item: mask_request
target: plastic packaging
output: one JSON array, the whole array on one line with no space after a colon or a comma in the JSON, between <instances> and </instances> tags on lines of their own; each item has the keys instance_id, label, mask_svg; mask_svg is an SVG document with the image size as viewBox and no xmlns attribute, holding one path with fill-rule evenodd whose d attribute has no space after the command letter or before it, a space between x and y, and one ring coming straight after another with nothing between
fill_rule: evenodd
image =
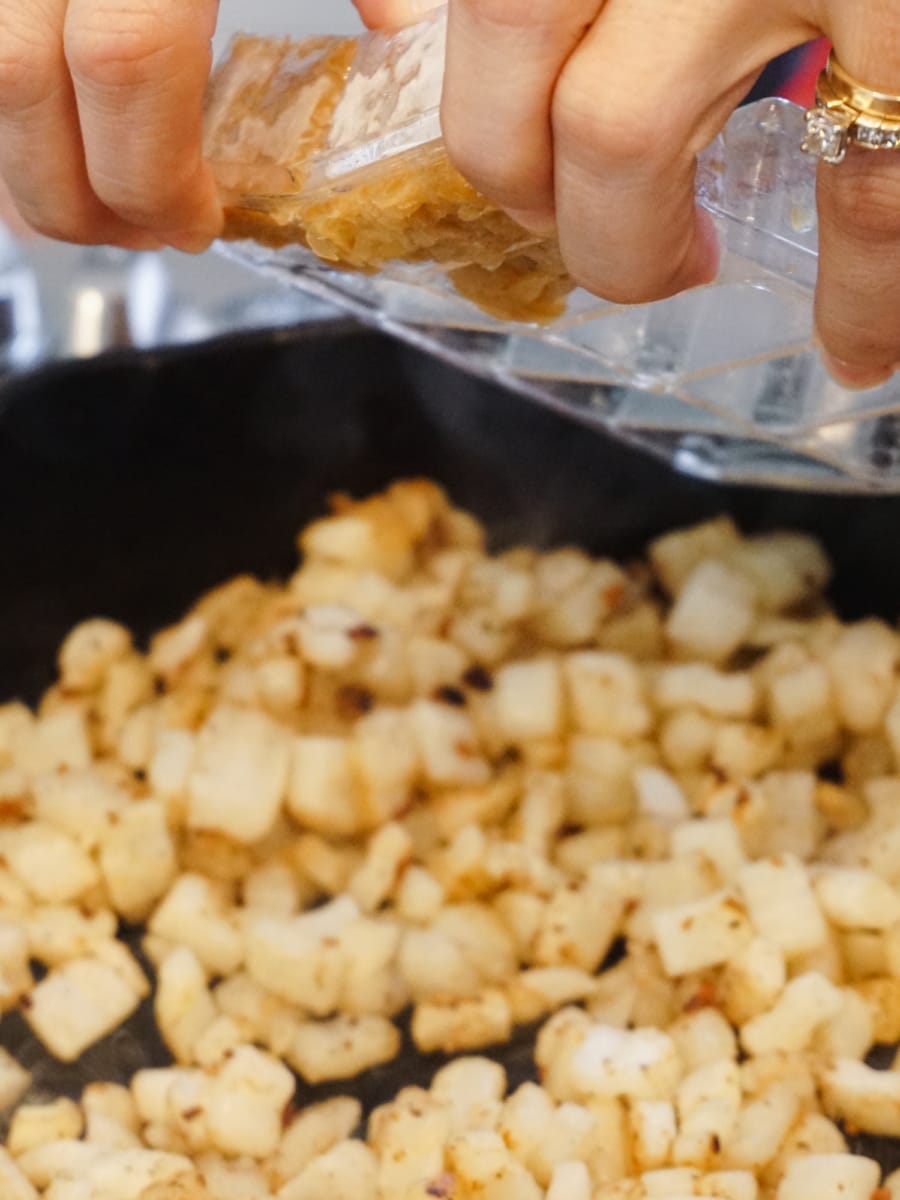
<instances>
[{"instance_id":1,"label":"plastic packaging","mask_svg":"<svg viewBox=\"0 0 900 1200\"><path fill-rule=\"evenodd\" d=\"M716 283L656 304L628 307L609 304L559 281L539 297L540 322L504 319L503 298L529 282L528 266L547 280L553 272L552 247L526 236L517 244L486 206L471 223L475 243L486 228L494 240L480 260L457 235L421 239L419 263L377 259L386 246L356 241L361 221L391 221L379 198L414 197L400 215L410 229L431 217L428 206L446 159L440 139L439 103L444 41L443 15L398 35L369 34L357 42L338 38L319 45L318 55L348 53L339 87L331 86L330 110L320 110L316 144L284 174L284 142L251 160L246 148L260 145L260 108L249 97L237 123L212 110L210 153L237 184L251 170L280 186L231 196L246 225L234 229L260 238L230 245L226 251L242 262L336 303L358 317L465 368L642 447L696 476L723 481L835 491L900 491L900 380L863 393L844 390L827 377L813 345L813 291L816 273L815 165L800 150L805 114L789 101L764 101L737 111L722 136L701 156L697 198L714 218L724 254ZM286 77L276 70L257 99L271 105ZM280 128L293 105L270 108L267 135ZM302 94L304 78L295 65L292 80ZM499 284L485 301L484 281ZM329 219L341 236L328 234Z\"/></svg>"}]
</instances>

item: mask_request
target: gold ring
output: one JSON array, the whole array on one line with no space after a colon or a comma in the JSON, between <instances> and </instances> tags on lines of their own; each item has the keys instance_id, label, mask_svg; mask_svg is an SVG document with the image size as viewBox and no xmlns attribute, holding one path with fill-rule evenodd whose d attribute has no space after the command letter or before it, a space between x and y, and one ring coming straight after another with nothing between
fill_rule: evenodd
<instances>
[{"instance_id":1,"label":"gold ring","mask_svg":"<svg viewBox=\"0 0 900 1200\"><path fill-rule=\"evenodd\" d=\"M842 162L851 143L870 150L900 150L900 96L869 89L841 66L832 52L817 84L816 105L806 113L806 137L802 146L804 152L827 163L835 164Z\"/></svg>"}]
</instances>

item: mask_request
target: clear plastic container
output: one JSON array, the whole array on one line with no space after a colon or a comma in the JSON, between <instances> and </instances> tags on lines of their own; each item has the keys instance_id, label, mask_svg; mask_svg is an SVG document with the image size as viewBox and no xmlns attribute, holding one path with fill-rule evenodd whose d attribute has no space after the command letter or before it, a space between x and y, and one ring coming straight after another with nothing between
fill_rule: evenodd
<instances>
[{"instance_id":1,"label":"clear plastic container","mask_svg":"<svg viewBox=\"0 0 900 1200\"><path fill-rule=\"evenodd\" d=\"M835 491L900 492L900 380L863 393L844 390L827 377L813 345L813 291L816 275L815 163L801 153L805 114L790 102L772 99L738 110L721 137L701 156L697 198L714 218L724 254L716 283L656 304L623 308L580 291L566 289L551 320L507 320L459 294L459 270L471 264L463 246L444 240L435 261L384 263L374 274L346 271L343 249L325 241L325 252L341 262L330 264L302 245L240 241L225 247L239 261L327 299L363 319L466 369L645 448L690 474L713 480ZM346 83L302 173L276 174L277 157L255 161L256 176L278 185L232 196L235 206L271 227L303 231L310 213L361 211L357 202L445 164L439 110L445 27L441 14L398 35L370 34L358 40L346 71ZM234 183L246 164L247 127L231 127L231 138L213 139L211 152ZM539 261L547 246L528 236L501 249L500 258Z\"/></svg>"}]
</instances>

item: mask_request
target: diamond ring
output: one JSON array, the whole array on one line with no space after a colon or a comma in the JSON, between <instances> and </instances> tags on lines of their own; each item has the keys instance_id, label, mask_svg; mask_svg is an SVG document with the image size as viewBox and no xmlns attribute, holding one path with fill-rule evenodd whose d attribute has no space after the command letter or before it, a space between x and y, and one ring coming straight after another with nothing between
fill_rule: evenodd
<instances>
[{"instance_id":1,"label":"diamond ring","mask_svg":"<svg viewBox=\"0 0 900 1200\"><path fill-rule=\"evenodd\" d=\"M832 53L818 81L815 106L806 113L806 136L802 146L803 152L832 165L842 162L850 145L855 144L870 150L900 150L900 96L871 90L842 68Z\"/></svg>"}]
</instances>

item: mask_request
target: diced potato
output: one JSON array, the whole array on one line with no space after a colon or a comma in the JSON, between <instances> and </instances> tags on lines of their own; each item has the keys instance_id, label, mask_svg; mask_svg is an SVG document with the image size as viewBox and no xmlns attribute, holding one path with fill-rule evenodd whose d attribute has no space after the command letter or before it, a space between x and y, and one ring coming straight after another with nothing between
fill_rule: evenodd
<instances>
[{"instance_id":1,"label":"diced potato","mask_svg":"<svg viewBox=\"0 0 900 1200\"><path fill-rule=\"evenodd\" d=\"M206 974L193 952L186 947L179 947L166 957L159 967L155 1000L155 1015L161 1034L178 1062L187 1063L192 1061L197 1043L217 1017L217 1010L207 986Z\"/></svg>"},{"instance_id":2,"label":"diced potato","mask_svg":"<svg viewBox=\"0 0 900 1200\"><path fill-rule=\"evenodd\" d=\"M348 1139L360 1123L362 1111L359 1101L349 1097L336 1097L317 1104L308 1106L295 1116L285 1131L274 1155L268 1160L267 1167L276 1190L297 1176L316 1159L330 1151L339 1143Z\"/></svg>"},{"instance_id":3,"label":"diced potato","mask_svg":"<svg viewBox=\"0 0 900 1200\"><path fill-rule=\"evenodd\" d=\"M359 910L352 898L345 896L311 912L288 918L252 915L246 921L246 955L248 972L259 983L275 995L318 1016L325 1016L335 1011L342 986L346 955L341 940L342 932L358 918Z\"/></svg>"},{"instance_id":4,"label":"diced potato","mask_svg":"<svg viewBox=\"0 0 900 1200\"><path fill-rule=\"evenodd\" d=\"M726 962L739 954L752 939L753 933L744 903L729 891L722 891L697 901L656 912L652 920L655 942L667 974L672 978Z\"/></svg>"},{"instance_id":5,"label":"diced potato","mask_svg":"<svg viewBox=\"0 0 900 1200\"><path fill-rule=\"evenodd\" d=\"M404 710L382 707L357 720L352 732L351 749L353 769L357 787L356 802L361 829L368 830L404 813L409 809L414 786L419 776L420 758L408 713Z\"/></svg>"},{"instance_id":6,"label":"diced potato","mask_svg":"<svg viewBox=\"0 0 900 1200\"><path fill-rule=\"evenodd\" d=\"M474 993L480 985L481 977L477 967L468 960L462 947L449 935L434 929L409 929L403 937L399 954L399 968L415 1002L439 996L461 998Z\"/></svg>"},{"instance_id":7,"label":"diced potato","mask_svg":"<svg viewBox=\"0 0 900 1200\"><path fill-rule=\"evenodd\" d=\"M394 1059L399 1052L401 1041L399 1032L391 1022L381 1017L372 1015L360 1017L337 1017L327 1021L305 1023L301 1025L287 1054L288 1061L308 1083L314 1084L332 1080L350 1079L365 1071Z\"/></svg>"},{"instance_id":8,"label":"diced potato","mask_svg":"<svg viewBox=\"0 0 900 1200\"><path fill-rule=\"evenodd\" d=\"M708 1064L730 1060L736 1060L738 1056L738 1045L735 1033L728 1021L718 1009L710 1007L685 1012L672 1023L667 1032L674 1041L686 1071L694 1071Z\"/></svg>"},{"instance_id":9,"label":"diced potato","mask_svg":"<svg viewBox=\"0 0 900 1200\"><path fill-rule=\"evenodd\" d=\"M832 682L834 698L842 725L856 733L869 733L877 730L892 700L900 648L896 633L881 622L870 619L844 628L829 651L826 662Z\"/></svg>"},{"instance_id":10,"label":"diced potato","mask_svg":"<svg viewBox=\"0 0 900 1200\"><path fill-rule=\"evenodd\" d=\"M577 886L573 885L557 891L546 906L533 946L533 962L539 966L573 966L594 974L606 957L620 931L626 905L624 900L595 877Z\"/></svg>"},{"instance_id":11,"label":"diced potato","mask_svg":"<svg viewBox=\"0 0 900 1200\"><path fill-rule=\"evenodd\" d=\"M691 655L716 663L724 661L737 650L749 633L756 616L756 592L743 575L718 562L710 560L700 564L686 580L669 615L666 628L669 639L682 656Z\"/></svg>"},{"instance_id":12,"label":"diced potato","mask_svg":"<svg viewBox=\"0 0 900 1200\"><path fill-rule=\"evenodd\" d=\"M433 1102L429 1095L416 1089L403 1089L394 1102L375 1111L369 1121L369 1144L379 1157L378 1188L380 1195L407 1195L419 1182L439 1176L443 1171L446 1145L450 1136L450 1118L443 1105Z\"/></svg>"},{"instance_id":13,"label":"diced potato","mask_svg":"<svg viewBox=\"0 0 900 1200\"><path fill-rule=\"evenodd\" d=\"M748 719L753 716L757 705L757 691L752 675L745 673L727 673L701 663L687 663L663 667L656 676L655 695L656 703L662 710L677 710L693 707L712 718ZM712 750L713 738L708 749Z\"/></svg>"},{"instance_id":14,"label":"diced potato","mask_svg":"<svg viewBox=\"0 0 900 1200\"><path fill-rule=\"evenodd\" d=\"M784 954L778 945L763 938L754 938L726 966L720 977L717 992L724 1012L733 1024L741 1025L769 1010L783 990L788 975Z\"/></svg>"},{"instance_id":15,"label":"diced potato","mask_svg":"<svg viewBox=\"0 0 900 1200\"><path fill-rule=\"evenodd\" d=\"M685 1078L679 1086L676 1102L679 1127L673 1150L673 1160L676 1164L695 1166L708 1171L719 1162L722 1146L733 1131L739 1114L741 1103L740 1075L737 1063L730 1058L707 1062Z\"/></svg>"},{"instance_id":16,"label":"diced potato","mask_svg":"<svg viewBox=\"0 0 900 1200\"><path fill-rule=\"evenodd\" d=\"M512 663L503 667L496 673L493 698L497 723L502 736L514 743L557 736L560 732L564 713L564 699L560 664L553 658L532 658L527 661Z\"/></svg>"},{"instance_id":17,"label":"diced potato","mask_svg":"<svg viewBox=\"0 0 900 1200\"><path fill-rule=\"evenodd\" d=\"M359 1141L343 1141L309 1164L299 1175L280 1190L277 1200L377 1200L377 1160L371 1150Z\"/></svg>"},{"instance_id":18,"label":"diced potato","mask_svg":"<svg viewBox=\"0 0 900 1200\"><path fill-rule=\"evenodd\" d=\"M137 1009L141 996L123 978L115 968L95 959L79 959L68 962L50 972L33 990L24 1015L35 1034L51 1054L63 1062L73 1062L91 1045L113 1031Z\"/></svg>"},{"instance_id":19,"label":"diced potato","mask_svg":"<svg viewBox=\"0 0 900 1200\"><path fill-rule=\"evenodd\" d=\"M580 1044L573 1050L569 1070L576 1094L583 1099L594 1097L619 1097L638 1100L671 1100L684 1070L674 1040L659 1030L650 1028L627 1031L605 1026L594 1026L589 1029Z\"/></svg>"},{"instance_id":20,"label":"diced potato","mask_svg":"<svg viewBox=\"0 0 900 1200\"><path fill-rule=\"evenodd\" d=\"M433 875L421 866L410 864L403 873L398 886L395 904L398 915L411 924L427 924L434 919L445 901L444 887Z\"/></svg>"},{"instance_id":21,"label":"diced potato","mask_svg":"<svg viewBox=\"0 0 900 1200\"><path fill-rule=\"evenodd\" d=\"M191 949L206 969L215 974L228 975L235 971L243 961L244 951L241 938L231 914L227 909L223 892L202 875L186 874L179 876L150 919L149 928L152 933Z\"/></svg>"},{"instance_id":22,"label":"diced potato","mask_svg":"<svg viewBox=\"0 0 900 1200\"><path fill-rule=\"evenodd\" d=\"M787 731L794 742L815 743L830 735L836 727L830 679L824 665L812 662L790 671L786 671L776 676L769 684L769 705L773 722Z\"/></svg>"},{"instance_id":23,"label":"diced potato","mask_svg":"<svg viewBox=\"0 0 900 1200\"><path fill-rule=\"evenodd\" d=\"M426 776L431 783L442 785L478 786L487 783L490 777L490 767L481 752L474 723L466 712L427 700L418 700L410 709L411 725Z\"/></svg>"},{"instance_id":24,"label":"diced potato","mask_svg":"<svg viewBox=\"0 0 900 1200\"><path fill-rule=\"evenodd\" d=\"M590 1175L585 1164L581 1162L569 1162L559 1164L554 1170L547 1192L546 1200L591 1200L592 1194L592 1185Z\"/></svg>"},{"instance_id":25,"label":"diced potato","mask_svg":"<svg viewBox=\"0 0 900 1200\"><path fill-rule=\"evenodd\" d=\"M853 990L845 988L841 990L842 1003L840 1008L831 1019L823 1024L816 1033L813 1044L814 1052L826 1059L849 1058L864 1059L876 1041L876 1022L872 1007L864 996Z\"/></svg>"},{"instance_id":26,"label":"diced potato","mask_svg":"<svg viewBox=\"0 0 900 1200\"><path fill-rule=\"evenodd\" d=\"M400 1012L409 1002L409 991L399 969L398 954L402 936L402 928L394 921L361 919L348 926L341 935L344 958L344 971L338 1008L344 1013L355 1016L374 1014L392 1016Z\"/></svg>"},{"instance_id":27,"label":"diced potato","mask_svg":"<svg viewBox=\"0 0 900 1200\"><path fill-rule=\"evenodd\" d=\"M37 820L14 828L0 830L0 857L39 903L64 904L77 900L99 882L99 873L93 861L75 841L58 829Z\"/></svg>"},{"instance_id":28,"label":"diced potato","mask_svg":"<svg viewBox=\"0 0 900 1200\"><path fill-rule=\"evenodd\" d=\"M85 770L93 759L84 714L79 704L69 703L43 716L19 730L13 744L12 764L31 777L62 770Z\"/></svg>"},{"instance_id":29,"label":"diced potato","mask_svg":"<svg viewBox=\"0 0 900 1200\"><path fill-rule=\"evenodd\" d=\"M114 908L127 921L134 924L146 919L154 905L167 890L174 880L177 868L176 853L163 806L157 802L147 801L132 804L116 817L103 840L99 861L104 883Z\"/></svg>"},{"instance_id":30,"label":"diced potato","mask_svg":"<svg viewBox=\"0 0 900 1200\"><path fill-rule=\"evenodd\" d=\"M495 1128L499 1122L503 1100L507 1086L506 1073L502 1066L486 1058L464 1057L455 1060L439 1070L432 1080L430 1095L448 1111L450 1128L454 1134L482 1128Z\"/></svg>"},{"instance_id":31,"label":"diced potato","mask_svg":"<svg viewBox=\"0 0 900 1200\"><path fill-rule=\"evenodd\" d=\"M780 1051L800 1051L806 1049L817 1029L837 1015L842 1006L841 992L822 976L815 973L807 973L790 980L773 1007L753 1018L741 1028L741 1042L746 1051L755 1056Z\"/></svg>"},{"instance_id":32,"label":"diced potato","mask_svg":"<svg viewBox=\"0 0 900 1200\"><path fill-rule=\"evenodd\" d=\"M240 843L252 843L266 836L275 824L286 792L292 741L287 731L261 712L220 705L211 715L197 737L196 752L188 782L188 822L191 828L222 833Z\"/></svg>"},{"instance_id":33,"label":"diced potato","mask_svg":"<svg viewBox=\"0 0 900 1200\"><path fill-rule=\"evenodd\" d=\"M26 1093L31 1085L31 1074L4 1047L0 1046L0 1114L13 1107Z\"/></svg>"},{"instance_id":34,"label":"diced potato","mask_svg":"<svg viewBox=\"0 0 900 1200\"><path fill-rule=\"evenodd\" d=\"M777 1200L807 1200L814 1195L819 1200L870 1200L879 1184L881 1173L878 1163L858 1155L811 1155L804 1158L798 1158L789 1163L777 1191Z\"/></svg>"},{"instance_id":35,"label":"diced potato","mask_svg":"<svg viewBox=\"0 0 900 1200\"><path fill-rule=\"evenodd\" d=\"M402 873L413 857L414 848L409 834L403 826L395 823L388 823L370 838L363 862L348 882L348 890L362 912L373 913L392 897Z\"/></svg>"},{"instance_id":36,"label":"diced potato","mask_svg":"<svg viewBox=\"0 0 900 1200\"><path fill-rule=\"evenodd\" d=\"M294 1093L295 1083L291 1072L281 1063L269 1055L252 1047L239 1047L209 1083L206 1117L213 1144L224 1155L264 1159L275 1151L281 1139L283 1111Z\"/></svg>"},{"instance_id":37,"label":"diced potato","mask_svg":"<svg viewBox=\"0 0 900 1200\"><path fill-rule=\"evenodd\" d=\"M840 1059L822 1071L819 1082L821 1089L823 1108L828 1116L862 1132L890 1137L900 1136L900 1074L890 1071L879 1071L855 1060Z\"/></svg>"},{"instance_id":38,"label":"diced potato","mask_svg":"<svg viewBox=\"0 0 900 1200\"><path fill-rule=\"evenodd\" d=\"M594 976L577 968L563 966L524 970L508 984L506 989L515 1024L529 1024L566 1005L585 1000L595 995L597 988L597 982Z\"/></svg>"},{"instance_id":39,"label":"diced potato","mask_svg":"<svg viewBox=\"0 0 900 1200\"><path fill-rule=\"evenodd\" d=\"M473 1200L477 1197L487 1200L542 1200L542 1190L524 1166L512 1156L499 1136L489 1131L473 1131L453 1140L448 1151L448 1166L456 1181L454 1192L459 1192L460 1200Z\"/></svg>"},{"instance_id":40,"label":"diced potato","mask_svg":"<svg viewBox=\"0 0 900 1200\"><path fill-rule=\"evenodd\" d=\"M69 1098L61 1098L45 1104L24 1105L17 1109L11 1120L6 1142L9 1152L17 1158L35 1147L55 1141L81 1138L84 1128L84 1117L80 1106Z\"/></svg>"},{"instance_id":41,"label":"diced potato","mask_svg":"<svg viewBox=\"0 0 900 1200\"><path fill-rule=\"evenodd\" d=\"M0 1147L0 1190L5 1200L40 1200L37 1192L27 1178L20 1170L9 1153L5 1148Z\"/></svg>"},{"instance_id":42,"label":"diced potato","mask_svg":"<svg viewBox=\"0 0 900 1200\"><path fill-rule=\"evenodd\" d=\"M574 823L589 826L614 824L626 821L633 813L635 802L634 769L637 764L634 753L615 740L578 736L570 739L568 766L566 777L569 800L569 819Z\"/></svg>"},{"instance_id":43,"label":"diced potato","mask_svg":"<svg viewBox=\"0 0 900 1200\"><path fill-rule=\"evenodd\" d=\"M671 834L671 851L674 858L700 853L705 856L714 866L722 884L727 886L735 878L746 859L738 831L733 821L727 818L699 818L676 825Z\"/></svg>"},{"instance_id":44,"label":"diced potato","mask_svg":"<svg viewBox=\"0 0 900 1200\"><path fill-rule=\"evenodd\" d=\"M714 1197L723 1200L758 1200L758 1184L755 1176L748 1171L714 1171L707 1174L697 1182L696 1189L697 1195L701 1197Z\"/></svg>"},{"instance_id":45,"label":"diced potato","mask_svg":"<svg viewBox=\"0 0 900 1200\"><path fill-rule=\"evenodd\" d=\"M124 790L103 777L95 767L87 770L43 775L33 781L34 813L38 820L53 826L74 840L84 850L90 852L109 834L114 823L126 810L130 799Z\"/></svg>"},{"instance_id":46,"label":"diced potato","mask_svg":"<svg viewBox=\"0 0 900 1200\"><path fill-rule=\"evenodd\" d=\"M500 989L486 988L470 996L461 998L435 999L416 1004L412 1021L412 1036L417 1047L424 1053L439 1051L450 1054L473 1050L507 1042L512 1034L512 1013L509 1001Z\"/></svg>"},{"instance_id":47,"label":"diced potato","mask_svg":"<svg viewBox=\"0 0 900 1200\"><path fill-rule=\"evenodd\" d=\"M642 678L634 664L624 655L586 651L571 655L565 661L565 676L569 698L576 727L581 732L594 736L628 739L645 735L651 727L652 715L644 699Z\"/></svg>"},{"instance_id":48,"label":"diced potato","mask_svg":"<svg viewBox=\"0 0 900 1200\"><path fill-rule=\"evenodd\" d=\"M638 812L644 816L665 825L669 825L685 821L690 815L688 803L681 786L671 774L657 767L639 767L634 774Z\"/></svg>"},{"instance_id":49,"label":"diced potato","mask_svg":"<svg viewBox=\"0 0 900 1200\"><path fill-rule=\"evenodd\" d=\"M664 1167L670 1160L677 1133L677 1120L675 1108L672 1102L664 1100L650 1101L638 1100L632 1102L629 1109L631 1134L633 1140L632 1151L638 1172L643 1173Z\"/></svg>"},{"instance_id":50,"label":"diced potato","mask_svg":"<svg viewBox=\"0 0 900 1200\"><path fill-rule=\"evenodd\" d=\"M189 1159L182 1156L143 1149L116 1150L75 1141L58 1141L31 1150L18 1161L21 1168L36 1186L51 1186L47 1194L53 1200L60 1195L67 1200L66 1193L57 1190L64 1183L72 1182L81 1188L68 1190L72 1200L99 1195L115 1196L117 1200L168 1200L167 1194L182 1200L205 1200L203 1186Z\"/></svg>"},{"instance_id":51,"label":"diced potato","mask_svg":"<svg viewBox=\"0 0 900 1200\"><path fill-rule=\"evenodd\" d=\"M757 932L781 948L788 957L820 948L826 940L827 932L825 921L804 867L791 854L769 860L749 863L740 872L738 882L751 919Z\"/></svg>"},{"instance_id":52,"label":"diced potato","mask_svg":"<svg viewBox=\"0 0 900 1200\"><path fill-rule=\"evenodd\" d=\"M30 926L16 921L6 920L0 915L0 1014L14 1007L31 988L33 981L29 959L35 953L31 948L31 933Z\"/></svg>"},{"instance_id":53,"label":"diced potato","mask_svg":"<svg viewBox=\"0 0 900 1200\"><path fill-rule=\"evenodd\" d=\"M742 545L741 535L734 522L729 517L720 517L697 525L667 533L653 542L649 549L649 557L653 568L663 585L671 595L677 595L696 567L706 560L720 558Z\"/></svg>"},{"instance_id":54,"label":"diced potato","mask_svg":"<svg viewBox=\"0 0 900 1200\"><path fill-rule=\"evenodd\" d=\"M865 1000L869 1006L873 1021L873 1038L876 1043L890 1044L900 1039L900 979L892 978L877 978L863 981L855 985L855 989Z\"/></svg>"},{"instance_id":55,"label":"diced potato","mask_svg":"<svg viewBox=\"0 0 900 1200\"><path fill-rule=\"evenodd\" d=\"M340 836L357 832L361 826L357 795L357 786L353 771L349 740L339 737L302 737L294 739L287 795L289 812L300 825L321 833Z\"/></svg>"},{"instance_id":56,"label":"diced potato","mask_svg":"<svg viewBox=\"0 0 900 1200\"><path fill-rule=\"evenodd\" d=\"M775 1158L801 1112L801 1103L795 1091L789 1084L775 1082L743 1106L730 1136L724 1142L724 1161L733 1168L752 1170L758 1172Z\"/></svg>"},{"instance_id":57,"label":"diced potato","mask_svg":"<svg viewBox=\"0 0 900 1200\"><path fill-rule=\"evenodd\" d=\"M861 868L828 868L817 873L814 880L816 895L828 920L843 929L884 930L900 921L900 897L894 888L872 871Z\"/></svg>"}]
</instances>

